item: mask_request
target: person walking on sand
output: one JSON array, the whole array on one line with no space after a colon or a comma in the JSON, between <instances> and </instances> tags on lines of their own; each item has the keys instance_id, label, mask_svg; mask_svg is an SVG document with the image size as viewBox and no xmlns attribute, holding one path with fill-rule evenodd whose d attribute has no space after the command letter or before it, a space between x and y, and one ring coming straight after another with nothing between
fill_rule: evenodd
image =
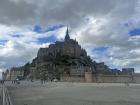
<instances>
[{"instance_id":1,"label":"person walking on sand","mask_svg":"<svg viewBox=\"0 0 140 105\"><path fill-rule=\"evenodd\" d=\"M41 77L40 83L41 81L41 85L43 85L43 79Z\"/></svg>"}]
</instances>

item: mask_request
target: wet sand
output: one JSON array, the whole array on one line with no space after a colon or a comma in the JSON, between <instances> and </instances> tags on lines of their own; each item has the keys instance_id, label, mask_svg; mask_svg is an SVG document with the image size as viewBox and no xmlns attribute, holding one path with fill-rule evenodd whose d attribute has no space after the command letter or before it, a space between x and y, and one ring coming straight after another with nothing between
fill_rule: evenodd
<instances>
[{"instance_id":1,"label":"wet sand","mask_svg":"<svg viewBox=\"0 0 140 105\"><path fill-rule=\"evenodd\" d=\"M48 83L41 85L39 81L37 82L32 82L34 83L26 82L22 82L22 84L17 85L13 85L9 84L8 88L12 97L12 99L14 103L14 105L140 105L140 85L138 84L130 84L130 86L126 86L125 84L118 84L100 83L101 84L92 83Z\"/></svg>"}]
</instances>

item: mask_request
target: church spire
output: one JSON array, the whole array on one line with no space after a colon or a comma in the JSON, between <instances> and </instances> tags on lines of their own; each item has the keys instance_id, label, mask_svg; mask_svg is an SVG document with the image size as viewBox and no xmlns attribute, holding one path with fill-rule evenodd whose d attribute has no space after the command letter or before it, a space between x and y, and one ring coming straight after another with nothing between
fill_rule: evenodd
<instances>
[{"instance_id":1,"label":"church spire","mask_svg":"<svg viewBox=\"0 0 140 105\"><path fill-rule=\"evenodd\" d=\"M70 38L69 33L68 26L67 24L66 36L65 35L65 40L69 40Z\"/></svg>"}]
</instances>

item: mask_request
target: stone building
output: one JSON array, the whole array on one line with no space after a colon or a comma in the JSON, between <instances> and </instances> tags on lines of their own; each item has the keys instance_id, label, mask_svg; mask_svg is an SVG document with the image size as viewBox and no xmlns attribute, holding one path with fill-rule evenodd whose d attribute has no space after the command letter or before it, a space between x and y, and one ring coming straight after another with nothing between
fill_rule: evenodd
<instances>
[{"instance_id":1,"label":"stone building","mask_svg":"<svg viewBox=\"0 0 140 105\"><path fill-rule=\"evenodd\" d=\"M95 64L96 72L97 73L104 74L109 72L109 70L110 70L108 66L104 64L106 63L102 62L99 62L101 63L97 63Z\"/></svg>"},{"instance_id":2,"label":"stone building","mask_svg":"<svg viewBox=\"0 0 140 105\"><path fill-rule=\"evenodd\" d=\"M122 68L122 74L127 75L133 75L135 73L134 68Z\"/></svg>"},{"instance_id":3,"label":"stone building","mask_svg":"<svg viewBox=\"0 0 140 105\"><path fill-rule=\"evenodd\" d=\"M9 73L10 75L10 80L23 79L24 73L24 69L23 71L22 67L15 67L11 68L11 69Z\"/></svg>"},{"instance_id":4,"label":"stone building","mask_svg":"<svg viewBox=\"0 0 140 105\"><path fill-rule=\"evenodd\" d=\"M6 70L6 72L3 72L2 75L3 80L16 80L18 78L19 79L23 79L24 75L24 69L23 71L22 67L14 67L9 70Z\"/></svg>"},{"instance_id":5,"label":"stone building","mask_svg":"<svg viewBox=\"0 0 140 105\"><path fill-rule=\"evenodd\" d=\"M57 41L56 40L55 44L50 44L48 48L40 48L39 52L38 50L37 58L39 62L43 62L39 60L44 60L48 61L52 59L50 58L56 58L57 56L66 55L70 57L72 57L76 59L77 58L83 57L87 57L87 54L85 50L81 48L81 47L76 40L70 39L70 38L69 34L68 29L67 29L65 38L63 42Z\"/></svg>"},{"instance_id":6,"label":"stone building","mask_svg":"<svg viewBox=\"0 0 140 105\"><path fill-rule=\"evenodd\" d=\"M5 80L10 80L10 71L8 70L4 71L6 72L2 72L2 79Z\"/></svg>"}]
</instances>

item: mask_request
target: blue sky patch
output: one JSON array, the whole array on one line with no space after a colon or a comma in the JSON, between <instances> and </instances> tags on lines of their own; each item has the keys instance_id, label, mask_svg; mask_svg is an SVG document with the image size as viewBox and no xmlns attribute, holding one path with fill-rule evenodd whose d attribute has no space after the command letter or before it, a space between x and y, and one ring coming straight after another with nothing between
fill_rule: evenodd
<instances>
[{"instance_id":1,"label":"blue sky patch","mask_svg":"<svg viewBox=\"0 0 140 105\"><path fill-rule=\"evenodd\" d=\"M33 31L38 33L42 33L42 30L41 26L37 25L35 26L34 27Z\"/></svg>"},{"instance_id":2,"label":"blue sky patch","mask_svg":"<svg viewBox=\"0 0 140 105\"><path fill-rule=\"evenodd\" d=\"M5 45L6 42L8 42L8 40L0 40L0 45Z\"/></svg>"},{"instance_id":3,"label":"blue sky patch","mask_svg":"<svg viewBox=\"0 0 140 105\"><path fill-rule=\"evenodd\" d=\"M99 52L103 52L107 50L109 48L107 47L96 47L98 48L94 48L93 51Z\"/></svg>"},{"instance_id":4,"label":"blue sky patch","mask_svg":"<svg viewBox=\"0 0 140 105\"><path fill-rule=\"evenodd\" d=\"M140 28L136 28L134 29L130 31L129 30L129 35L132 36L139 36L140 34Z\"/></svg>"},{"instance_id":5,"label":"blue sky patch","mask_svg":"<svg viewBox=\"0 0 140 105\"><path fill-rule=\"evenodd\" d=\"M46 43L53 42L57 41L57 39L53 34L52 36L40 38L38 38L38 42L42 44L42 43Z\"/></svg>"},{"instance_id":6,"label":"blue sky patch","mask_svg":"<svg viewBox=\"0 0 140 105\"><path fill-rule=\"evenodd\" d=\"M39 25L34 26L34 27L33 31L37 33L45 33L50 31L54 31L65 26L65 25L60 24L58 25L47 27L47 28L43 30L41 26Z\"/></svg>"},{"instance_id":7,"label":"blue sky patch","mask_svg":"<svg viewBox=\"0 0 140 105\"><path fill-rule=\"evenodd\" d=\"M61 24L60 25L56 25L51 27L49 27L44 31L46 32L53 31L63 27L65 26Z\"/></svg>"}]
</instances>

